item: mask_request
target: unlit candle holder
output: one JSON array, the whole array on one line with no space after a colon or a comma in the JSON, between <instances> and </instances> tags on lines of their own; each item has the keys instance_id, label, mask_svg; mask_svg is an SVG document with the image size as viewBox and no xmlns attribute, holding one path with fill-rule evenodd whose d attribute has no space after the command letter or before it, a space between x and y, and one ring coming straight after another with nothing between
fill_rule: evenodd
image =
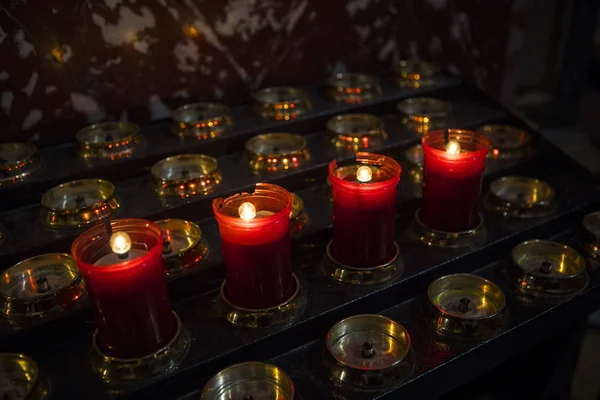
<instances>
[{"instance_id":1,"label":"unlit candle holder","mask_svg":"<svg viewBox=\"0 0 600 400\"><path fill-rule=\"evenodd\" d=\"M139 151L143 143L143 139L138 126L132 123L124 122L105 122L89 126L76 133L77 150L80 157L86 160L113 160L130 157L134 151Z\"/></svg>"},{"instance_id":2,"label":"unlit candle holder","mask_svg":"<svg viewBox=\"0 0 600 400\"><path fill-rule=\"evenodd\" d=\"M199 140L203 140L214 139L232 127L232 121L230 115L229 108L225 105L221 103L211 102L203 102L199 103L187 104L176 109L172 113L172 133L183 139L188 138Z\"/></svg>"},{"instance_id":3,"label":"unlit candle holder","mask_svg":"<svg viewBox=\"0 0 600 400\"><path fill-rule=\"evenodd\" d=\"M479 222L474 228L458 232L446 232L430 228L423 223L419 217L420 209L418 209L411 229L414 236L420 241L429 246L445 248L462 248L481 245L485 240L485 228L483 222L483 217L479 213Z\"/></svg>"},{"instance_id":4,"label":"unlit candle holder","mask_svg":"<svg viewBox=\"0 0 600 400\"><path fill-rule=\"evenodd\" d=\"M411 342L410 337L406 329L400 324L384 316L372 314L365 314L349 317L335 324L329 331L326 337L326 347L329 354L325 356L325 365L334 383L345 387L365 389L375 389L400 383L405 379L409 378L414 368L414 363L410 358Z\"/></svg>"},{"instance_id":5,"label":"unlit candle holder","mask_svg":"<svg viewBox=\"0 0 600 400\"><path fill-rule=\"evenodd\" d=\"M254 99L254 109L258 115L265 119L278 120L291 120L311 110L312 106L307 93L303 89L292 87L270 87L258 91L253 95Z\"/></svg>"},{"instance_id":6,"label":"unlit candle holder","mask_svg":"<svg viewBox=\"0 0 600 400\"><path fill-rule=\"evenodd\" d=\"M40 168L41 163L37 154L37 150L34 145L27 143L6 143L0 145L0 186L10 185L25 181L28 177Z\"/></svg>"},{"instance_id":7,"label":"unlit candle holder","mask_svg":"<svg viewBox=\"0 0 600 400\"><path fill-rule=\"evenodd\" d=\"M439 66L431 62L412 60L400 60L395 68L395 81L398 86L418 89L418 88L431 86L439 80L440 73L441 71Z\"/></svg>"},{"instance_id":8,"label":"unlit candle holder","mask_svg":"<svg viewBox=\"0 0 600 400\"><path fill-rule=\"evenodd\" d=\"M302 295L300 282L297 276L293 273L294 285L294 289L291 296L280 304L276 306L262 309L254 309L241 307L233 304L227 297L227 285L226 280L222 283L219 296L217 300L217 309L218 313L231 323L235 325L251 328L262 328L285 324L296 318L302 311L305 305L305 299Z\"/></svg>"},{"instance_id":9,"label":"unlit candle holder","mask_svg":"<svg viewBox=\"0 0 600 400\"><path fill-rule=\"evenodd\" d=\"M481 277L469 274L454 274L442 277L432 282L429 286L427 292L430 308L430 319L435 330L440 333L467 338L474 338L479 339L491 336L499 331L504 325L503 312L505 308L506 300L503 291L494 283Z\"/></svg>"},{"instance_id":10,"label":"unlit candle holder","mask_svg":"<svg viewBox=\"0 0 600 400\"><path fill-rule=\"evenodd\" d=\"M485 207L490 211L498 213L508 217L523 218L539 218L547 215L553 212L554 200L554 191L551 186L544 182L534 178L519 176L507 176L495 180L491 183L489 192L485 200Z\"/></svg>"},{"instance_id":11,"label":"unlit candle holder","mask_svg":"<svg viewBox=\"0 0 600 400\"><path fill-rule=\"evenodd\" d=\"M397 107L402 116L402 123L410 130L419 134L424 134L430 131L441 129L446 127L450 121L452 112L452 108L450 104L444 101L427 97L416 97L407 99L399 103Z\"/></svg>"},{"instance_id":12,"label":"unlit candle holder","mask_svg":"<svg viewBox=\"0 0 600 400\"><path fill-rule=\"evenodd\" d=\"M268 133L255 136L247 141L245 147L246 153L251 170L256 174L264 172L273 173L291 169L297 168L306 163L310 158L310 154L308 149L306 140L302 135L289 133Z\"/></svg>"},{"instance_id":13,"label":"unlit candle holder","mask_svg":"<svg viewBox=\"0 0 600 400\"><path fill-rule=\"evenodd\" d=\"M489 158L496 159L517 159L526 157L530 155L532 150L531 145L532 137L528 132L518 127L506 125L498 125L493 124L483 126L477 131L484 134L489 138L491 145L488 155Z\"/></svg>"},{"instance_id":14,"label":"unlit candle holder","mask_svg":"<svg viewBox=\"0 0 600 400\"><path fill-rule=\"evenodd\" d=\"M369 74L357 73L339 73L327 79L327 85L326 92L327 96L338 103L357 104L374 99L381 95L381 88L375 76Z\"/></svg>"},{"instance_id":15,"label":"unlit candle holder","mask_svg":"<svg viewBox=\"0 0 600 400\"><path fill-rule=\"evenodd\" d=\"M41 370L36 362L31 358L25 355L16 353L0 353L0 369L4 375L2 385L2 398L9 399L43 400L50 397L50 383L47 377Z\"/></svg>"},{"instance_id":16,"label":"unlit candle holder","mask_svg":"<svg viewBox=\"0 0 600 400\"><path fill-rule=\"evenodd\" d=\"M44 224L50 228L61 229L71 229L90 225L107 218L115 213L120 207L120 203L115 194L115 188L112 183L101 179L81 179L62 184L51 189L42 196L41 203L41 217Z\"/></svg>"},{"instance_id":17,"label":"unlit candle holder","mask_svg":"<svg viewBox=\"0 0 600 400\"><path fill-rule=\"evenodd\" d=\"M332 142L336 148L355 152L369 150L375 147L379 147L386 141L388 137L385 131L383 121L379 118L371 114L360 114L345 114L336 116L330 119L327 123L327 129L333 137Z\"/></svg>"},{"instance_id":18,"label":"unlit candle holder","mask_svg":"<svg viewBox=\"0 0 600 400\"><path fill-rule=\"evenodd\" d=\"M205 195L213 191L222 182L222 176L215 158L209 156L198 154L183 154L166 158L153 165L151 172L155 192L160 196L172 196L184 198L196 195Z\"/></svg>"},{"instance_id":19,"label":"unlit candle holder","mask_svg":"<svg viewBox=\"0 0 600 400\"><path fill-rule=\"evenodd\" d=\"M154 222L159 226L163 232L163 246L162 255L167 265L166 273L168 277L174 276L186 272L195 267L200 266L202 262L207 256L209 250L201 229L197 224L189 221L178 219L166 219Z\"/></svg>"}]
</instances>

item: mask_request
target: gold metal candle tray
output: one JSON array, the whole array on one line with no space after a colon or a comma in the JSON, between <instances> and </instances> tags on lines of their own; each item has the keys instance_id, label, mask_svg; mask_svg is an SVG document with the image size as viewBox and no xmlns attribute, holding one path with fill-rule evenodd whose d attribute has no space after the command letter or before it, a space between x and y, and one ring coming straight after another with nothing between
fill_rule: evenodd
<instances>
[{"instance_id":1,"label":"gold metal candle tray","mask_svg":"<svg viewBox=\"0 0 600 400\"><path fill-rule=\"evenodd\" d=\"M138 126L134 124L125 122L103 122L105 123L95 124L78 131L76 135L77 147L80 157L87 159L108 159L112 160L116 159L129 157L134 151L140 147L142 141L142 137Z\"/></svg>"},{"instance_id":2,"label":"gold metal candle tray","mask_svg":"<svg viewBox=\"0 0 600 400\"><path fill-rule=\"evenodd\" d=\"M27 319L39 319L60 314L64 311L81 303L86 294L86 289L80 272L73 258L66 254L53 253L33 257L14 265L3 273L0 285L0 309L4 317L18 325L25 324Z\"/></svg>"},{"instance_id":3,"label":"gold metal candle tray","mask_svg":"<svg viewBox=\"0 0 600 400\"><path fill-rule=\"evenodd\" d=\"M418 240L430 246L446 248L460 248L474 246L482 244L485 239L485 231L483 221L483 217L479 214L479 223L475 228L460 232L446 232L437 230L430 228L423 224L419 217L420 209L417 209L412 227L412 231Z\"/></svg>"},{"instance_id":4,"label":"gold metal candle tray","mask_svg":"<svg viewBox=\"0 0 600 400\"><path fill-rule=\"evenodd\" d=\"M107 181L99 179L81 179L62 184L51 189L43 195L41 201L42 209L41 213L42 221L51 228L76 228L92 224L108 217L120 208L120 203L115 196L115 188L113 184Z\"/></svg>"},{"instance_id":5,"label":"gold metal candle tray","mask_svg":"<svg viewBox=\"0 0 600 400\"><path fill-rule=\"evenodd\" d=\"M277 172L283 170L296 168L302 165L310 159L310 154L307 148L307 144L306 140L302 135L289 133L268 133L255 136L247 141L245 147L250 166L253 172L257 174L264 171L269 172Z\"/></svg>"},{"instance_id":6,"label":"gold metal candle tray","mask_svg":"<svg viewBox=\"0 0 600 400\"><path fill-rule=\"evenodd\" d=\"M381 95L381 89L376 77L370 74L356 73L339 73L328 79L326 92L327 96L337 102L342 103L356 104L371 100Z\"/></svg>"},{"instance_id":7,"label":"gold metal candle tray","mask_svg":"<svg viewBox=\"0 0 600 400\"><path fill-rule=\"evenodd\" d=\"M43 400L49 398L50 389L47 377L43 374L35 361L29 357L22 354L12 353L0 353L0 370L2 373L0 385L2 389L2 398L9 400L15 399L38 400Z\"/></svg>"},{"instance_id":8,"label":"gold metal candle tray","mask_svg":"<svg viewBox=\"0 0 600 400\"><path fill-rule=\"evenodd\" d=\"M293 400L295 393L294 385L290 378L284 371L273 365L260 362L245 362L247 363L238 364L231 366L221 371L209 380L203 390L201 400L229 400L233 399L240 400L265 400L269 399L278 400Z\"/></svg>"},{"instance_id":9,"label":"gold metal candle tray","mask_svg":"<svg viewBox=\"0 0 600 400\"><path fill-rule=\"evenodd\" d=\"M600 258L600 210L586 215L582 221L583 229L583 236L581 240L583 244L585 249L589 255L596 259Z\"/></svg>"},{"instance_id":10,"label":"gold metal candle tray","mask_svg":"<svg viewBox=\"0 0 600 400\"><path fill-rule=\"evenodd\" d=\"M291 87L273 87L260 90L254 94L255 103L254 106L255 111L264 119L285 120L291 120L309 111L312 107L307 93L302 89Z\"/></svg>"},{"instance_id":11,"label":"gold metal candle tray","mask_svg":"<svg viewBox=\"0 0 600 400\"><path fill-rule=\"evenodd\" d=\"M208 247L199 226L192 222L179 219L167 219L154 222L162 229L164 235L163 244L163 258L167 265L167 275L171 276L188 270L194 266L199 266L208 253Z\"/></svg>"},{"instance_id":12,"label":"gold metal candle tray","mask_svg":"<svg viewBox=\"0 0 600 400\"><path fill-rule=\"evenodd\" d=\"M351 150L355 152L366 150L382 145L387 139L387 135L384 129L384 125L382 120L371 114L343 114L331 118L327 123L327 129L333 136L332 143L338 148Z\"/></svg>"},{"instance_id":13,"label":"gold metal candle tray","mask_svg":"<svg viewBox=\"0 0 600 400\"><path fill-rule=\"evenodd\" d=\"M455 274L441 277L430 284L427 291L428 298L432 312L431 320L435 330L441 333L469 337L479 338L488 336L498 331L503 325L503 319L501 315L505 307L506 302L504 293L497 285L481 277L469 274Z\"/></svg>"},{"instance_id":14,"label":"gold metal candle tray","mask_svg":"<svg viewBox=\"0 0 600 400\"><path fill-rule=\"evenodd\" d=\"M217 310L226 320L235 325L253 328L269 327L288 323L300 314L304 307L305 303L305 299L301 296L300 291L301 286L299 280L295 274L293 274L295 289L289 299L274 307L262 309L251 309L239 307L231 303L227 297L227 289L226 280L222 283L219 297L217 301Z\"/></svg>"},{"instance_id":15,"label":"gold metal candle tray","mask_svg":"<svg viewBox=\"0 0 600 400\"><path fill-rule=\"evenodd\" d=\"M173 127L172 130L174 134L182 138L194 138L198 140L205 140L215 138L219 136L233 125L228 108L225 104L210 102L188 104L178 108L172 112Z\"/></svg>"},{"instance_id":16,"label":"gold metal candle tray","mask_svg":"<svg viewBox=\"0 0 600 400\"><path fill-rule=\"evenodd\" d=\"M509 273L516 282L520 291L527 294L535 296L569 295L579 292L587 286L588 278L585 260L578 252L563 244L546 240L532 240L523 242L515 247L512 252L512 265Z\"/></svg>"},{"instance_id":17,"label":"gold metal candle tray","mask_svg":"<svg viewBox=\"0 0 600 400\"><path fill-rule=\"evenodd\" d=\"M495 180L491 183L489 192L486 198L485 203L487 209L501 214L505 216L524 218L535 218L544 216L552 212L552 208L554 197L554 191L551 186L544 182L534 178L518 176L507 176Z\"/></svg>"},{"instance_id":18,"label":"gold metal candle tray","mask_svg":"<svg viewBox=\"0 0 600 400\"><path fill-rule=\"evenodd\" d=\"M204 195L209 193L215 189L222 179L222 175L218 169L217 161L215 158L199 154L184 154L166 158L154 164L151 170L155 192L160 196L177 196L182 198L200 194Z\"/></svg>"},{"instance_id":19,"label":"gold metal candle tray","mask_svg":"<svg viewBox=\"0 0 600 400\"><path fill-rule=\"evenodd\" d=\"M187 331L183 326L179 317L175 312L173 312L177 328L174 336L170 342L160 349L153 353L137 358L120 358L107 355L102 351L98 338L97 331L93 334L91 361L94 370L107 384L123 384L143 380L149 380L170 373L178 366L185 356L191 344L191 340Z\"/></svg>"},{"instance_id":20,"label":"gold metal candle tray","mask_svg":"<svg viewBox=\"0 0 600 400\"><path fill-rule=\"evenodd\" d=\"M390 261L384 264L375 266L370 268L359 268L345 265L337 261L331 253L331 248L333 241L330 241L326 248L326 257L323 263L324 269L326 273L336 280L344 283L360 285L380 284L394 279L400 275L403 269L403 264L401 258L398 244L394 242L396 252Z\"/></svg>"},{"instance_id":21,"label":"gold metal candle tray","mask_svg":"<svg viewBox=\"0 0 600 400\"><path fill-rule=\"evenodd\" d=\"M37 150L35 146L27 143L7 143L5 144L0 144L0 186L13 184L23 181L40 167L40 163L37 156Z\"/></svg>"},{"instance_id":22,"label":"gold metal candle tray","mask_svg":"<svg viewBox=\"0 0 600 400\"><path fill-rule=\"evenodd\" d=\"M424 61L402 60L395 66L395 79L398 86L403 87L419 88L422 87L430 86L435 83L440 74L440 67L433 63Z\"/></svg>"},{"instance_id":23,"label":"gold metal candle tray","mask_svg":"<svg viewBox=\"0 0 600 400\"><path fill-rule=\"evenodd\" d=\"M302 199L297 195L293 193L290 193L292 197L292 208L290 214L290 233L294 234L300 231L305 227L308 222L308 215L304 208L304 204Z\"/></svg>"},{"instance_id":24,"label":"gold metal candle tray","mask_svg":"<svg viewBox=\"0 0 600 400\"><path fill-rule=\"evenodd\" d=\"M424 155L422 145L418 144L409 148L404 154L406 159L410 165L409 173L414 183L422 184L423 179ZM418 195L421 196L422 191L419 191Z\"/></svg>"},{"instance_id":25,"label":"gold metal candle tray","mask_svg":"<svg viewBox=\"0 0 600 400\"><path fill-rule=\"evenodd\" d=\"M402 122L408 129L417 133L422 134L426 133L430 131L445 128L449 122L452 110L450 104L444 101L432 98L424 97L410 98L403 101L398 104L398 110L403 115Z\"/></svg>"},{"instance_id":26,"label":"gold metal candle tray","mask_svg":"<svg viewBox=\"0 0 600 400\"><path fill-rule=\"evenodd\" d=\"M508 159L521 158L530 154L531 150L531 135L527 132L517 127L505 125L486 125L478 129L478 132L487 135L491 144L488 157L496 159Z\"/></svg>"},{"instance_id":27,"label":"gold metal candle tray","mask_svg":"<svg viewBox=\"0 0 600 400\"><path fill-rule=\"evenodd\" d=\"M344 319L333 326L328 333L326 339L326 346L331 359L325 362L334 381L339 384L368 389L372 389L396 383L410 374L413 366L406 359L411 347L411 341L408 333L404 327L396 322L384 316L371 314L363 314Z\"/></svg>"}]
</instances>

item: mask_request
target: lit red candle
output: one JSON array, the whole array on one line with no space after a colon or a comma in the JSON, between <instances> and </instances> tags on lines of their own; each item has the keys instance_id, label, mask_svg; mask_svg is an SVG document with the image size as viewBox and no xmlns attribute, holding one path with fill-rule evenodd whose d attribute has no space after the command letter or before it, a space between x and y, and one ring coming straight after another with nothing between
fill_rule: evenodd
<instances>
[{"instance_id":1,"label":"lit red candle","mask_svg":"<svg viewBox=\"0 0 600 400\"><path fill-rule=\"evenodd\" d=\"M422 138L424 157L423 201L419 216L422 223L429 228L446 232L462 232L476 227L479 222L478 204L481 188L482 177L485 167L485 161L490 145L489 139L483 134L464 130L450 129L429 132Z\"/></svg>"},{"instance_id":2,"label":"lit red candle","mask_svg":"<svg viewBox=\"0 0 600 400\"><path fill-rule=\"evenodd\" d=\"M332 187L334 215L333 220L334 230L332 248L332 256L340 263L354 267L371 267L387 263L395 256L394 231L396 212L396 190L400 179L401 167L395 160L382 155L360 152L356 156L357 166L338 168L336 161L332 161L329 166L329 177Z\"/></svg>"},{"instance_id":3,"label":"lit red candle","mask_svg":"<svg viewBox=\"0 0 600 400\"><path fill-rule=\"evenodd\" d=\"M95 313L99 344L102 351L109 355L124 358L138 357L153 353L173 338L176 328L175 320L170 305L165 277L165 269L162 253L163 234L159 226L149 221L138 219L124 219L111 222L111 233L102 225L93 227L77 238L72 245L72 255L83 275Z\"/></svg>"},{"instance_id":4,"label":"lit red candle","mask_svg":"<svg viewBox=\"0 0 600 400\"><path fill-rule=\"evenodd\" d=\"M219 227L226 273L226 296L233 305L244 308L257 309L273 307L283 303L290 298L295 289L291 266L291 247L289 227L289 219L292 203L292 195L278 185L257 183L254 193L241 193L225 199L220 198L213 201L213 210Z\"/></svg>"}]
</instances>

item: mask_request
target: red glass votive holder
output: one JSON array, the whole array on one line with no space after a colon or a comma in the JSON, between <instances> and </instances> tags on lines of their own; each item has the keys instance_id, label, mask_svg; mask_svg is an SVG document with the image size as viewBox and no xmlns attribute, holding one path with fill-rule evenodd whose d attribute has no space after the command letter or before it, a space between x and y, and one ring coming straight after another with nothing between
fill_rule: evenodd
<instances>
[{"instance_id":1,"label":"red glass votive holder","mask_svg":"<svg viewBox=\"0 0 600 400\"><path fill-rule=\"evenodd\" d=\"M351 168L338 167L336 161L332 161L329 166L329 178L332 188L334 214L333 219L333 239L329 246L329 252L335 262L352 268L366 269L387 264L397 256L398 249L394 239L394 229L396 213L396 193L402 167L394 160L383 155L361 152L356 155L357 164Z\"/></svg>"},{"instance_id":2,"label":"red glass votive holder","mask_svg":"<svg viewBox=\"0 0 600 400\"><path fill-rule=\"evenodd\" d=\"M162 255L163 234L159 226L152 222L140 219L123 219L110 222L110 233L104 225L98 225L86 231L73 242L72 255L83 275L94 310L97 329L97 344L101 351L108 356L126 359L146 356L162 348L172 340L178 330L176 319L171 309L165 276L165 267ZM111 238L124 233L128 235L131 247L127 253L120 255L110 243Z\"/></svg>"},{"instance_id":3,"label":"red glass votive holder","mask_svg":"<svg viewBox=\"0 0 600 400\"><path fill-rule=\"evenodd\" d=\"M422 207L418 214L418 218L422 224L431 229L444 232L465 232L476 228L481 223L478 207L483 173L485 168L485 159L489 151L490 141L484 134L463 130L450 129L430 132L423 137L422 144L424 155L423 200Z\"/></svg>"},{"instance_id":4,"label":"red glass votive holder","mask_svg":"<svg viewBox=\"0 0 600 400\"><path fill-rule=\"evenodd\" d=\"M258 183L253 193L240 193L225 199L221 198L213 200L213 211L219 225L226 275L223 293L229 303L238 308L253 310L266 309L279 306L287 301L293 296L296 286L291 266L291 243L289 227L289 219L292 206L292 195L281 187L272 184Z\"/></svg>"}]
</instances>

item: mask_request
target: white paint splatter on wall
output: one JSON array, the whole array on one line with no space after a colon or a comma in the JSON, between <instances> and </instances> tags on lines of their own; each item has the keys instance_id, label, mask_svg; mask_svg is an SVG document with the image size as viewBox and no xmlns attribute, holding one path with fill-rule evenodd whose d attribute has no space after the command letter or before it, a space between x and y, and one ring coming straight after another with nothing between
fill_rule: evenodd
<instances>
[{"instance_id":1,"label":"white paint splatter on wall","mask_svg":"<svg viewBox=\"0 0 600 400\"><path fill-rule=\"evenodd\" d=\"M156 95L151 95L148 100L148 109L151 115L151 119L154 120L163 119L168 117L171 115L171 111L161 100L160 96Z\"/></svg>"},{"instance_id":2,"label":"white paint splatter on wall","mask_svg":"<svg viewBox=\"0 0 600 400\"><path fill-rule=\"evenodd\" d=\"M441 10L445 8L447 4L447 0L425 0L425 2L429 4L436 10Z\"/></svg>"},{"instance_id":3,"label":"white paint splatter on wall","mask_svg":"<svg viewBox=\"0 0 600 400\"><path fill-rule=\"evenodd\" d=\"M9 91L6 91L2 93L1 100L0 104L3 111L8 115L10 112L12 106L12 102L14 97L13 93Z\"/></svg>"},{"instance_id":4,"label":"white paint splatter on wall","mask_svg":"<svg viewBox=\"0 0 600 400\"><path fill-rule=\"evenodd\" d=\"M41 119L43 114L41 110L37 109L32 109L27 116L24 121L22 127L23 130L28 130L37 124Z\"/></svg>"},{"instance_id":5,"label":"white paint splatter on wall","mask_svg":"<svg viewBox=\"0 0 600 400\"><path fill-rule=\"evenodd\" d=\"M52 85L46 87L45 92L46 94L50 94L54 92L56 92L57 88L56 86Z\"/></svg>"},{"instance_id":6,"label":"white paint splatter on wall","mask_svg":"<svg viewBox=\"0 0 600 400\"><path fill-rule=\"evenodd\" d=\"M298 6L291 10L287 17L287 24L286 29L288 33L291 33L294 29L298 21L305 11L308 4L307 0L303 0Z\"/></svg>"},{"instance_id":7,"label":"white paint splatter on wall","mask_svg":"<svg viewBox=\"0 0 600 400\"><path fill-rule=\"evenodd\" d=\"M99 106L91 97L84 95L80 93L72 92L70 97L74 110L78 112L86 115L88 122L92 123L97 122L101 120L105 117L105 113Z\"/></svg>"},{"instance_id":8,"label":"white paint splatter on wall","mask_svg":"<svg viewBox=\"0 0 600 400\"><path fill-rule=\"evenodd\" d=\"M156 22L153 14L148 7L141 7L141 15L134 13L128 6L123 6L119 8L119 18L116 24L112 24L106 21L104 17L96 13L92 13L92 20L101 30L105 43L116 46L120 46L124 44L132 44L140 41L138 37L144 30L154 27ZM143 45L137 47L144 49Z\"/></svg>"},{"instance_id":9,"label":"white paint splatter on wall","mask_svg":"<svg viewBox=\"0 0 600 400\"><path fill-rule=\"evenodd\" d=\"M33 44L25 40L25 34L23 30L17 30L14 37L14 41L18 49L20 58L25 58L31 54L36 54L35 47Z\"/></svg>"},{"instance_id":10,"label":"white paint splatter on wall","mask_svg":"<svg viewBox=\"0 0 600 400\"><path fill-rule=\"evenodd\" d=\"M9 78L10 76L6 71L2 71L1 73L0 71L0 80L5 80Z\"/></svg>"},{"instance_id":11,"label":"white paint splatter on wall","mask_svg":"<svg viewBox=\"0 0 600 400\"><path fill-rule=\"evenodd\" d=\"M39 76L37 72L33 72L29 80L27 85L23 88L22 87L22 92L26 94L29 98L32 94L34 90L37 83L38 79Z\"/></svg>"},{"instance_id":12,"label":"white paint splatter on wall","mask_svg":"<svg viewBox=\"0 0 600 400\"><path fill-rule=\"evenodd\" d=\"M359 10L363 10L367 8L369 4L369 0L349 0L347 6L346 6L348 13L351 17L355 15Z\"/></svg>"},{"instance_id":13,"label":"white paint splatter on wall","mask_svg":"<svg viewBox=\"0 0 600 400\"><path fill-rule=\"evenodd\" d=\"M177 60L177 69L181 71L188 72L194 72L196 69L200 55L198 46L196 42L188 38L187 38L182 41L179 41L174 48L173 52Z\"/></svg>"}]
</instances>

